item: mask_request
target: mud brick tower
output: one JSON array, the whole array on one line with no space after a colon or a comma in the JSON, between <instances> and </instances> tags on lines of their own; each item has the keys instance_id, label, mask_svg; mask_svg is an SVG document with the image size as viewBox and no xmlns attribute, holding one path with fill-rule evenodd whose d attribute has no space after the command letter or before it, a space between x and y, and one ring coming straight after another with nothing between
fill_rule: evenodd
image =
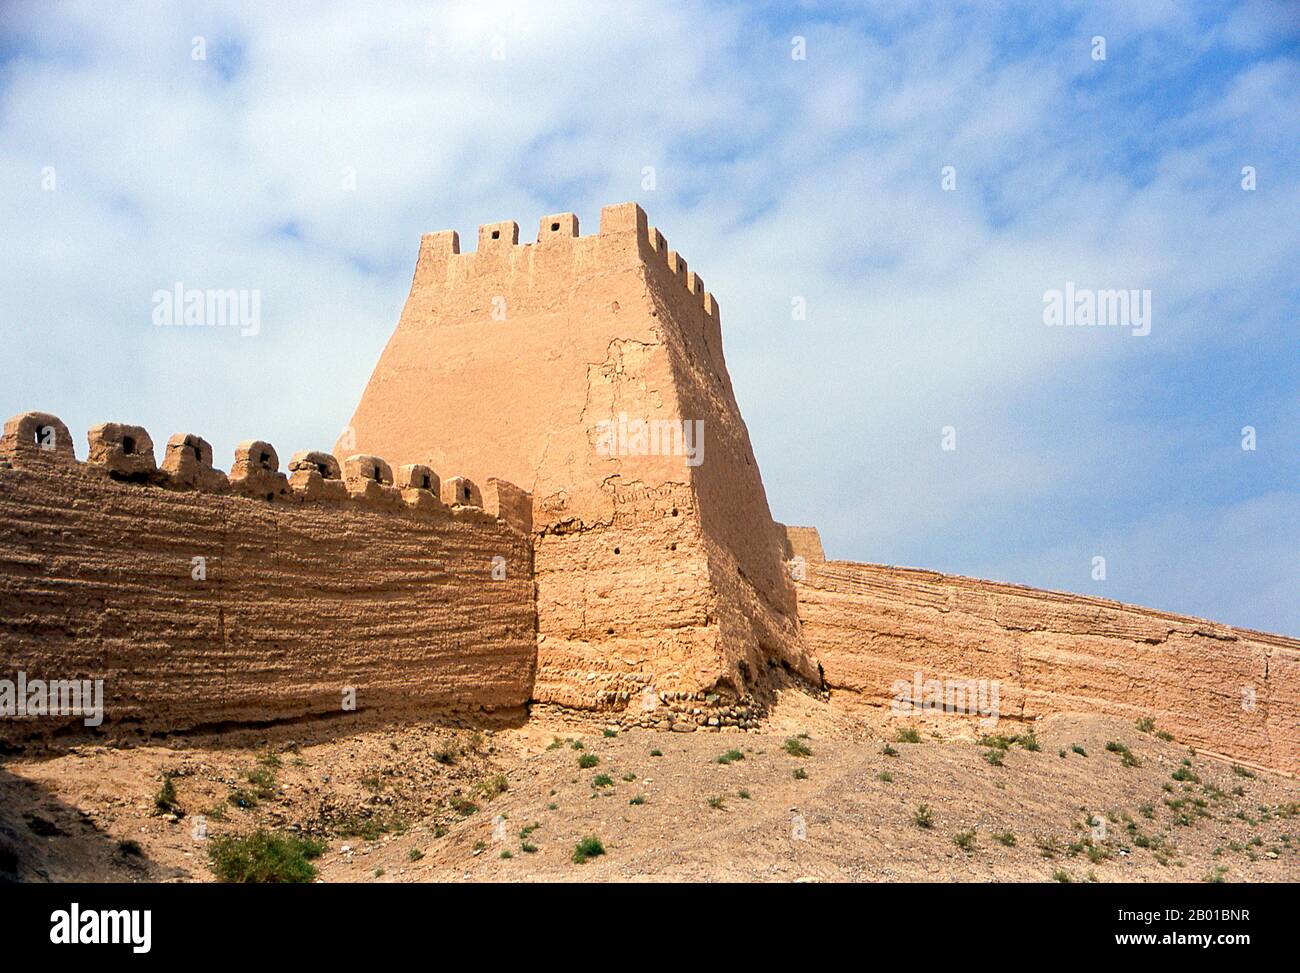
<instances>
[{"instance_id":1,"label":"mud brick tower","mask_svg":"<svg viewBox=\"0 0 1300 973\"><path fill-rule=\"evenodd\" d=\"M532 492L538 617L538 666L534 700L572 707L652 710L660 702L704 694L713 706L738 706L777 669L821 686L820 670L801 639L794 588L784 566L786 535L773 520L723 357L718 304L635 203L603 208L598 235L579 236L577 216L563 214L542 218L536 242L521 244L514 221L481 226L477 251L462 254L455 231L425 235L405 308L336 453L378 454L392 463L460 471L474 482L495 475ZM695 455L682 455L695 430L703 432Z\"/></svg>"}]
</instances>

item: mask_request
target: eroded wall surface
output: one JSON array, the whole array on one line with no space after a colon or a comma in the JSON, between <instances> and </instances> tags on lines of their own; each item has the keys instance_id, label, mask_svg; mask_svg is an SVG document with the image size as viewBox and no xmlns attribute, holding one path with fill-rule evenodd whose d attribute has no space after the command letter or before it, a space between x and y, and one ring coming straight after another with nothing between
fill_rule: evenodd
<instances>
[{"instance_id":1,"label":"eroded wall surface","mask_svg":"<svg viewBox=\"0 0 1300 973\"><path fill-rule=\"evenodd\" d=\"M1106 713L1136 720L1147 717L1182 743L1258 766L1300 773L1300 641L1100 599L909 569L841 561L809 561L798 592L804 635L822 663L832 693L845 693L872 704L891 705L899 681L915 686L917 680L998 680L1001 716L1032 718L1055 712Z\"/></svg>"},{"instance_id":2,"label":"eroded wall surface","mask_svg":"<svg viewBox=\"0 0 1300 973\"><path fill-rule=\"evenodd\" d=\"M356 688L356 709L398 718L519 711L531 696L535 657L535 618L529 536L479 509L443 507L427 490L406 495L424 502L415 510L392 488L369 483L375 498L306 501L293 490L266 498L114 480L101 468L63 459L0 465L0 678L104 679L105 726L167 732L217 723L249 723L342 712L345 687ZM46 735L78 719L0 720L0 734L11 739Z\"/></svg>"},{"instance_id":3,"label":"eroded wall surface","mask_svg":"<svg viewBox=\"0 0 1300 973\"><path fill-rule=\"evenodd\" d=\"M349 426L357 449L481 477L491 470L532 492L538 598L538 701L578 708L639 709L646 697L670 704L690 695L697 711L715 695L737 701L768 665L782 666L814 680L818 674L799 637L794 589L782 569L782 537L773 522L723 360L718 305L634 203L604 208L598 234L581 236L572 213L543 218L536 241L520 245L516 223L494 223L480 227L477 252L461 253L454 233L425 236L407 304ZM703 453L695 464L679 451L601 450L601 423L703 423Z\"/></svg>"}]
</instances>

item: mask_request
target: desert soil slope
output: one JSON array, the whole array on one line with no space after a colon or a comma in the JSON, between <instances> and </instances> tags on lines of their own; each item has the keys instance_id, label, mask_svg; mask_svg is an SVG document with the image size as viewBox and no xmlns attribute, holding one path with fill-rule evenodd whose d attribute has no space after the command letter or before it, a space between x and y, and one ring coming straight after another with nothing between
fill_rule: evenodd
<instances>
[{"instance_id":1,"label":"desert soil slope","mask_svg":"<svg viewBox=\"0 0 1300 973\"><path fill-rule=\"evenodd\" d=\"M903 720L878 709L852 715L794 692L786 693L765 730L746 733L604 732L600 727L534 719L522 728L475 730L422 725L350 731L299 725L261 736L229 735L126 748L78 747L49 759L9 758L0 769L0 867L9 877L29 880L212 881L206 849L213 836L263 827L321 835L327 850L316 862L322 881L984 881L1294 881L1300 878L1300 788L1290 778L1234 768L1115 718L1054 716L1031 727L1006 721L988 730L961 719ZM587 835L600 838L605 854L575 865L573 849ZM168 776L175 790L176 812L160 811L154 799ZM208 837L195 838L201 816Z\"/></svg>"}]
</instances>

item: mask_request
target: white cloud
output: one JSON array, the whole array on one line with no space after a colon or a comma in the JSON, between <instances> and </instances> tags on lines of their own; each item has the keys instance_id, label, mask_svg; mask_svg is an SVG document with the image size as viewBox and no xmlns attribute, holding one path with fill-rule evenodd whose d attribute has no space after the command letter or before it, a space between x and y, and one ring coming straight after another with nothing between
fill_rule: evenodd
<instances>
[{"instance_id":1,"label":"white cloud","mask_svg":"<svg viewBox=\"0 0 1300 973\"><path fill-rule=\"evenodd\" d=\"M1280 516L1279 483L1294 480L1294 368L1295 256L1300 250L1300 191L1292 142L1300 111L1297 61L1270 48L1286 28L1273 4L1244 6L1218 25L1182 4L1082 4L1066 15L1025 8L1026 37L984 6L881 5L871 13L805 11L798 27L767 22L738 5L465 3L293 8L247 3L222 16L182 6L112 13L94 4L8 10L0 112L0 338L13 360L0 411L54 410L78 433L106 418L143 422L159 441L182 429L207 436L225 458L241 438L266 438L287 454L333 443L398 317L421 233L514 218L528 236L542 214L575 209L591 232L601 205L636 197L721 301L729 362L777 516L821 525L832 554L969 571L982 565L1014 581L1065 584L1073 558L1108 520L1150 583L1124 572L1112 593L1190 610L1201 593L1229 621L1300 631L1298 610L1267 594L1278 572L1268 546L1255 566L1229 525L1242 509ZM1152 288L1156 318L1150 338L1043 327L1041 293L1072 279L1082 286ZM247 341L225 330L152 328L149 295L177 282L262 290L263 333ZM1235 482L1203 463L1182 495L1167 482L1245 413L1274 423L1256 468ZM1198 510L1218 551L1195 576L1168 570L1176 505ZM1201 59L1223 71L1222 83L1170 94L1156 70L1201 70ZM1162 394L1192 367L1209 386L1200 402ZM958 453L939 452L939 427L958 427ZM1300 548L1295 520L1272 531L1272 540ZM1092 33L1108 36L1108 62L1090 61ZM1258 192L1238 188L1243 164L1259 167ZM808 38L808 61L789 59L795 30ZM791 296L807 297L809 320L790 321ZM939 188L943 165L957 167L958 191ZM657 167L658 190L640 191L644 165ZM57 167L58 191L40 190L45 165ZM193 36L206 37L208 61L190 59ZM356 172L356 191L340 188L345 167Z\"/></svg>"}]
</instances>

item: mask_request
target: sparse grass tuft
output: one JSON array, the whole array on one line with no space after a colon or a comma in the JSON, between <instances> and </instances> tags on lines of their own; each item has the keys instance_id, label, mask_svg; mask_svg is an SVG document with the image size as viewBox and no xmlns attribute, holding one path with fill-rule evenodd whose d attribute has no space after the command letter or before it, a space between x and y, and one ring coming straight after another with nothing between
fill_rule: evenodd
<instances>
[{"instance_id":1,"label":"sparse grass tuft","mask_svg":"<svg viewBox=\"0 0 1300 973\"><path fill-rule=\"evenodd\" d=\"M1087 752L1085 748L1078 744L1074 744L1071 748L1073 752L1081 756L1086 757L1088 756Z\"/></svg>"},{"instance_id":2,"label":"sparse grass tuft","mask_svg":"<svg viewBox=\"0 0 1300 973\"><path fill-rule=\"evenodd\" d=\"M490 801L497 796L508 791L509 787L507 777L503 774L498 774L475 785L475 793Z\"/></svg>"},{"instance_id":3,"label":"sparse grass tuft","mask_svg":"<svg viewBox=\"0 0 1300 973\"><path fill-rule=\"evenodd\" d=\"M717 764L727 765L733 762L743 760L745 756L740 750L732 749L718 756L716 759Z\"/></svg>"},{"instance_id":4,"label":"sparse grass tuft","mask_svg":"<svg viewBox=\"0 0 1300 973\"><path fill-rule=\"evenodd\" d=\"M469 799L459 795L453 795L448 802L454 812L465 818L479 810L478 805Z\"/></svg>"},{"instance_id":5,"label":"sparse grass tuft","mask_svg":"<svg viewBox=\"0 0 1300 973\"><path fill-rule=\"evenodd\" d=\"M802 740L796 737L791 737L786 740L783 746L785 750L789 755L803 757L811 756L813 752Z\"/></svg>"},{"instance_id":6,"label":"sparse grass tuft","mask_svg":"<svg viewBox=\"0 0 1300 973\"><path fill-rule=\"evenodd\" d=\"M587 753L583 753L578 760L578 765L580 769L589 769L598 765L600 761L598 755Z\"/></svg>"},{"instance_id":7,"label":"sparse grass tuft","mask_svg":"<svg viewBox=\"0 0 1300 973\"><path fill-rule=\"evenodd\" d=\"M898 755L898 751L893 748L887 741L883 746L881 751L882 755L889 757L895 757Z\"/></svg>"},{"instance_id":8,"label":"sparse grass tuft","mask_svg":"<svg viewBox=\"0 0 1300 973\"><path fill-rule=\"evenodd\" d=\"M421 849L413 848L409 850L407 857L408 861L413 862L421 860L424 856L424 853Z\"/></svg>"},{"instance_id":9,"label":"sparse grass tuft","mask_svg":"<svg viewBox=\"0 0 1300 973\"><path fill-rule=\"evenodd\" d=\"M1128 767L1135 767L1140 766L1140 761L1131 751L1127 745L1118 741L1111 741L1106 744L1106 748L1108 752L1116 753L1121 756L1123 766Z\"/></svg>"},{"instance_id":10,"label":"sparse grass tuft","mask_svg":"<svg viewBox=\"0 0 1300 973\"><path fill-rule=\"evenodd\" d=\"M597 788L612 787L614 782L612 778L607 774L601 774L595 776L592 781L592 787Z\"/></svg>"},{"instance_id":11,"label":"sparse grass tuft","mask_svg":"<svg viewBox=\"0 0 1300 973\"><path fill-rule=\"evenodd\" d=\"M639 806L646 803L646 798L642 795L639 794L634 796L629 800L629 804L635 806Z\"/></svg>"},{"instance_id":12,"label":"sparse grass tuft","mask_svg":"<svg viewBox=\"0 0 1300 973\"><path fill-rule=\"evenodd\" d=\"M576 845L571 859L574 864L582 864L592 858L606 854L605 849L599 838L595 836L586 836Z\"/></svg>"},{"instance_id":13,"label":"sparse grass tuft","mask_svg":"<svg viewBox=\"0 0 1300 973\"><path fill-rule=\"evenodd\" d=\"M913 744L921 742L921 737L919 729L915 727L904 727L897 730L895 736L895 742L902 743Z\"/></svg>"},{"instance_id":14,"label":"sparse grass tuft","mask_svg":"<svg viewBox=\"0 0 1300 973\"><path fill-rule=\"evenodd\" d=\"M976 833L973 829L957 833L954 837L954 843L964 851L970 852L974 851L976 843Z\"/></svg>"},{"instance_id":15,"label":"sparse grass tuft","mask_svg":"<svg viewBox=\"0 0 1300 973\"><path fill-rule=\"evenodd\" d=\"M715 796L708 799L708 804L710 808L717 810L725 810L725 798L722 796Z\"/></svg>"},{"instance_id":16,"label":"sparse grass tuft","mask_svg":"<svg viewBox=\"0 0 1300 973\"><path fill-rule=\"evenodd\" d=\"M1062 850L1059 842L1055 837L1050 836L1037 838L1035 843L1041 857L1048 859L1054 859Z\"/></svg>"},{"instance_id":17,"label":"sparse grass tuft","mask_svg":"<svg viewBox=\"0 0 1300 973\"><path fill-rule=\"evenodd\" d=\"M1016 844L1016 838L1010 830L993 834L994 840L1007 847L1014 847Z\"/></svg>"},{"instance_id":18,"label":"sparse grass tuft","mask_svg":"<svg viewBox=\"0 0 1300 973\"><path fill-rule=\"evenodd\" d=\"M266 765L262 765L251 770L246 773L246 778L253 788L253 792L258 799L266 799L273 796L276 783L274 769Z\"/></svg>"},{"instance_id":19,"label":"sparse grass tuft","mask_svg":"<svg viewBox=\"0 0 1300 973\"><path fill-rule=\"evenodd\" d=\"M455 764L461 755L461 747L459 741L454 738L450 738L431 752L436 762L449 766Z\"/></svg>"},{"instance_id":20,"label":"sparse grass tuft","mask_svg":"<svg viewBox=\"0 0 1300 973\"><path fill-rule=\"evenodd\" d=\"M408 826L408 820L397 811L374 813L365 812L345 815L335 822L333 828L334 832L341 837L360 837L371 842L380 839L385 833L403 834Z\"/></svg>"},{"instance_id":21,"label":"sparse grass tuft","mask_svg":"<svg viewBox=\"0 0 1300 973\"><path fill-rule=\"evenodd\" d=\"M808 779L807 771L803 768L796 768L792 773L795 780L804 780Z\"/></svg>"},{"instance_id":22,"label":"sparse grass tuft","mask_svg":"<svg viewBox=\"0 0 1300 973\"><path fill-rule=\"evenodd\" d=\"M256 794L243 788L236 788L229 794L228 799L229 803L236 807L246 810L256 807L259 803Z\"/></svg>"},{"instance_id":23,"label":"sparse grass tuft","mask_svg":"<svg viewBox=\"0 0 1300 973\"><path fill-rule=\"evenodd\" d=\"M932 809L926 804L922 803L917 808L913 815L913 823L918 827L924 829L929 829L933 827L934 821L934 817Z\"/></svg>"},{"instance_id":24,"label":"sparse grass tuft","mask_svg":"<svg viewBox=\"0 0 1300 973\"><path fill-rule=\"evenodd\" d=\"M662 757L663 755L662 751L658 749L653 749L649 752L651 757Z\"/></svg>"}]
</instances>

